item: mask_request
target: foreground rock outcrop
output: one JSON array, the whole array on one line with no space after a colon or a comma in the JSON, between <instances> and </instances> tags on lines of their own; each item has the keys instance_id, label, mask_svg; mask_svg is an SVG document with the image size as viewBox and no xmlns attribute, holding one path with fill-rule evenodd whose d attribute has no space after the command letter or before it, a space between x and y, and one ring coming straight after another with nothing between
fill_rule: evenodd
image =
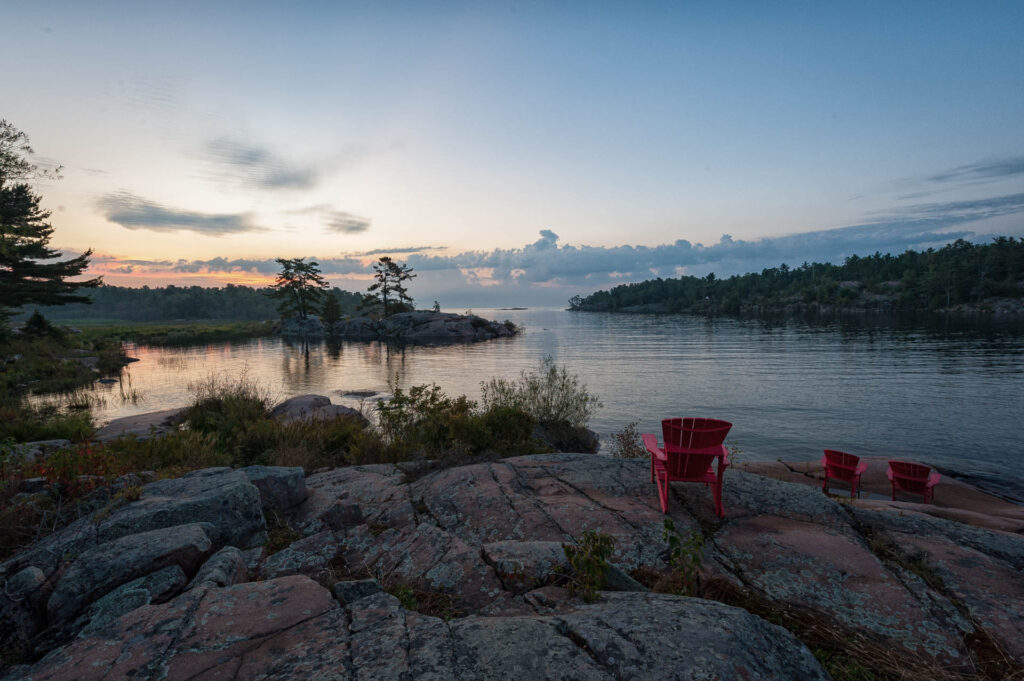
<instances>
[{"instance_id":1,"label":"foreground rock outcrop","mask_svg":"<svg viewBox=\"0 0 1024 681\"><path fill-rule=\"evenodd\" d=\"M670 574L663 520L646 463L573 453L521 457L430 472L400 465L355 466L304 476L299 468L211 469L145 486L141 497L99 518L85 518L1 565L0 629L15 632L31 664L10 669L5 679L357 679L626 679L699 678L828 679L803 642L753 613L770 614L802 637L826 635L853 645L872 645L910 666L976 672L995 648L1010 671L1024 669L1024 537L918 513L908 504L896 509L836 501L814 488L730 469L725 478L726 519L714 517L709 494L702 485L673 485L669 515L681 535L703 534L702 592L728 603L647 591L651 576ZM564 588L573 571L560 547L590 530L610 534L616 543L605 592L591 605L569 595ZM288 522L293 537L268 547L264 511Z\"/></svg>"}]
</instances>

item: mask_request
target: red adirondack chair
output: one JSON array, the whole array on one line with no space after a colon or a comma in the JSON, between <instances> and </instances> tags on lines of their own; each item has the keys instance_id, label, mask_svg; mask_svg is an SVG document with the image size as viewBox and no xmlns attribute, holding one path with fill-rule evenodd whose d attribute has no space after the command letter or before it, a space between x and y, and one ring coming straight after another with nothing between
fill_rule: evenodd
<instances>
[{"instance_id":1,"label":"red adirondack chair","mask_svg":"<svg viewBox=\"0 0 1024 681\"><path fill-rule=\"evenodd\" d=\"M658 447L657 438L652 434L643 434L642 439L651 457L651 471L652 481L657 483L660 502L663 512L667 514L668 502L668 483L672 481L703 482L711 487L716 513L719 517L724 517L722 502L722 479L725 469L729 466L728 451L722 443L733 424L723 420L700 418L670 418L662 421L664 448ZM718 459L717 471L713 469L713 462Z\"/></svg>"},{"instance_id":2,"label":"red adirondack chair","mask_svg":"<svg viewBox=\"0 0 1024 681\"><path fill-rule=\"evenodd\" d=\"M827 493L830 479L840 480L851 484L851 498L857 496L861 476L867 469L867 462L859 463L859 457L841 451L825 449L821 462L824 468L824 479L822 487L823 491Z\"/></svg>"},{"instance_id":3,"label":"red adirondack chair","mask_svg":"<svg viewBox=\"0 0 1024 681\"><path fill-rule=\"evenodd\" d=\"M932 472L929 466L915 463L899 461L889 461L889 467L887 471L887 475L892 485L892 500L896 500L896 490L923 496L925 503L931 503L933 496L933 488L941 480L941 475L937 472Z\"/></svg>"}]
</instances>

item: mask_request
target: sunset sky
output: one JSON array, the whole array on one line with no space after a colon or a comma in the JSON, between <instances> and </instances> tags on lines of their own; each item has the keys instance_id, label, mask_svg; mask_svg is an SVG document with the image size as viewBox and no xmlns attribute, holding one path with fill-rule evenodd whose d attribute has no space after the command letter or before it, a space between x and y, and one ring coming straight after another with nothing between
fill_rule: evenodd
<instances>
[{"instance_id":1,"label":"sunset sky","mask_svg":"<svg viewBox=\"0 0 1024 681\"><path fill-rule=\"evenodd\" d=\"M93 272L118 285L268 283L277 257L316 258L333 285L363 290L371 260L384 252L408 262L419 274L411 290L421 306L438 299L444 307L561 304L571 295L656 276L731 274L812 260L839 262L848 255L926 248L961 238L982 242L997 234L1024 236L1024 2L411 2L62 2L9 0L0 9L0 115L31 136L39 164L64 164L63 180L38 184L56 230L53 243L69 255L94 248Z\"/></svg>"}]
</instances>

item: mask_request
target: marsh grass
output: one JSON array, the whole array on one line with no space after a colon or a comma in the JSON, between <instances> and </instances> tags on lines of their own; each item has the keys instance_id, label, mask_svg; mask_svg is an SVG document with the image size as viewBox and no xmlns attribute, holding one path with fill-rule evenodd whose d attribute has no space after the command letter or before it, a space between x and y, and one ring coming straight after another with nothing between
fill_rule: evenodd
<instances>
[{"instance_id":1,"label":"marsh grass","mask_svg":"<svg viewBox=\"0 0 1024 681\"><path fill-rule=\"evenodd\" d=\"M105 322L106 323L82 325L83 337L92 340L103 340L128 341L143 345L164 346L180 346L205 343L248 339L271 335L275 328L274 322L164 322L121 324Z\"/></svg>"}]
</instances>

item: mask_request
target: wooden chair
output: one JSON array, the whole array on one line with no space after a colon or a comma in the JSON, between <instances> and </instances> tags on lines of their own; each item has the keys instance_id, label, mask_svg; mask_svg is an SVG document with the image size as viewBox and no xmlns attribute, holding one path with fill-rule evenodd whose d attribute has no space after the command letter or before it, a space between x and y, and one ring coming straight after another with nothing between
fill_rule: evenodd
<instances>
[{"instance_id":1,"label":"wooden chair","mask_svg":"<svg viewBox=\"0 0 1024 681\"><path fill-rule=\"evenodd\" d=\"M652 482L657 482L660 504L665 514L668 508L668 483L673 481L692 482L702 482L711 487L716 514L720 517L725 517L722 502L722 479L725 469L729 466L728 451L722 443L731 428L731 423L716 419L694 418L671 418L662 421L664 448L658 447L656 435L643 433L642 437L645 447L651 455L651 470ZM712 467L716 458L718 462L717 471Z\"/></svg>"},{"instance_id":2,"label":"wooden chair","mask_svg":"<svg viewBox=\"0 0 1024 681\"><path fill-rule=\"evenodd\" d=\"M941 479L941 475L937 472L932 472L929 466L915 463L900 461L889 461L889 466L887 474L892 486L892 500L895 501L897 490L912 494L923 496L924 503L931 503L933 499L933 488Z\"/></svg>"},{"instance_id":3,"label":"wooden chair","mask_svg":"<svg viewBox=\"0 0 1024 681\"><path fill-rule=\"evenodd\" d=\"M857 496L861 476L867 469L867 462L859 463L859 457L841 451L825 449L821 462L824 468L824 479L822 487L823 491L827 493L830 479L838 480L850 483L851 487L851 499Z\"/></svg>"}]
</instances>

